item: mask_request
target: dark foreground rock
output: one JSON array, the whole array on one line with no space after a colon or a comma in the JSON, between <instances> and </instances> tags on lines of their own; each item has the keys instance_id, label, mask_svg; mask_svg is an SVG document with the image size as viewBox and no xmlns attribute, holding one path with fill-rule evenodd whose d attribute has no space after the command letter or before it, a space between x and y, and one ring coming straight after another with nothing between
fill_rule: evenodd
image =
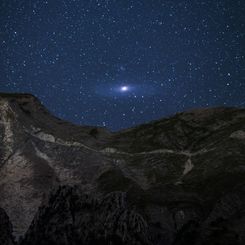
<instances>
[{"instance_id":1,"label":"dark foreground rock","mask_svg":"<svg viewBox=\"0 0 245 245\"><path fill-rule=\"evenodd\" d=\"M191 244L198 245L242 245L245 241L244 237L245 221L244 217L245 209L245 190L226 196L222 199L213 207L209 213L198 216L189 216L185 221L185 212L178 214L183 217L168 219L174 214L170 212L162 215L163 222L155 223L146 222L147 218L146 213L139 213L135 206L129 204L126 194L122 192L113 192L104 196L94 197L88 194L83 194L78 187L61 186L56 192L52 192L46 204L40 207L32 223L20 245L47 245L51 244L56 245L101 245L105 244L116 245L152 245L156 244L187 245ZM176 229L173 228L168 230L166 226L174 222L176 226L182 218L183 225ZM192 209L188 212L194 212Z\"/></svg>"},{"instance_id":2,"label":"dark foreground rock","mask_svg":"<svg viewBox=\"0 0 245 245\"><path fill-rule=\"evenodd\" d=\"M47 204L39 208L38 212L27 233L24 239L21 243L23 245L47 245L51 244L56 245L77 245L81 244L88 245L99 245L106 244L145 245L150 244L149 239L149 233L147 224L143 217L132 207L128 206L125 193L118 192L114 192L100 198L94 198L89 195L81 193L78 188L66 187L60 187L56 193L51 194L50 198Z\"/></svg>"},{"instance_id":3,"label":"dark foreground rock","mask_svg":"<svg viewBox=\"0 0 245 245\"><path fill-rule=\"evenodd\" d=\"M14 242L12 234L12 224L11 224L7 215L4 210L0 208L0 244L3 245L14 245Z\"/></svg>"}]
</instances>

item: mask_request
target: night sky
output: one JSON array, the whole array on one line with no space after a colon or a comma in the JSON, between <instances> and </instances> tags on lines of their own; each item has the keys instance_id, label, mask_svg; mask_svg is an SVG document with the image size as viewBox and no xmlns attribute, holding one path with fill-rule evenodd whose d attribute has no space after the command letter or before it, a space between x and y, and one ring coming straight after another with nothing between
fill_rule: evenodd
<instances>
[{"instance_id":1,"label":"night sky","mask_svg":"<svg viewBox=\"0 0 245 245\"><path fill-rule=\"evenodd\" d=\"M80 124L105 126L111 130L118 130L154 120L193 108L220 106L245 106L245 1L229 0L190 0L186 1L178 0L78 0L0 0L0 92L20 92L31 93L38 97L47 108L58 117Z\"/></svg>"}]
</instances>

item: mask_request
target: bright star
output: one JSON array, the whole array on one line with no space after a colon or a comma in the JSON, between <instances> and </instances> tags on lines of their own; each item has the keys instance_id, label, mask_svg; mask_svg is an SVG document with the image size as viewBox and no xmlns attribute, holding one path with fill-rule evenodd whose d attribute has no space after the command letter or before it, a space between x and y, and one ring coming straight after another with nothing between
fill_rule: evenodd
<instances>
[{"instance_id":1,"label":"bright star","mask_svg":"<svg viewBox=\"0 0 245 245\"><path fill-rule=\"evenodd\" d=\"M125 92L129 90L129 87L127 86L123 86L119 89L123 92Z\"/></svg>"}]
</instances>

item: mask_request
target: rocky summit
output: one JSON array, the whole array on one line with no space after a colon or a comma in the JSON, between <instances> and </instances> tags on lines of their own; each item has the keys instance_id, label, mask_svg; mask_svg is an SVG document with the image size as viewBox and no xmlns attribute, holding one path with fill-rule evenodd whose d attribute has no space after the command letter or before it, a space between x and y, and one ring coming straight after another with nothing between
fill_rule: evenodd
<instances>
[{"instance_id":1,"label":"rocky summit","mask_svg":"<svg viewBox=\"0 0 245 245\"><path fill-rule=\"evenodd\" d=\"M113 133L104 128L74 125L52 116L36 97L28 94L0 94L0 245L18 245L94 245L98 244L125 245L245 245L245 109L233 108L216 108L198 109L176 114L175 116Z\"/></svg>"}]
</instances>

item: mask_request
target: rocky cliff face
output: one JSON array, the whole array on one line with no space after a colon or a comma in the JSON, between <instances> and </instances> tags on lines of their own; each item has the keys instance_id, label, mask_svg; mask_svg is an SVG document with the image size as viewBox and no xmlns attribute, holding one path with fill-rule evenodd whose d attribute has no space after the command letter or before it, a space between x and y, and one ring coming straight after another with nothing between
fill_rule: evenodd
<instances>
[{"instance_id":1,"label":"rocky cliff face","mask_svg":"<svg viewBox=\"0 0 245 245\"><path fill-rule=\"evenodd\" d=\"M58 189L57 192L51 193L50 197L46 205L42 206L39 210L33 222L21 244L26 245L46 245L51 244L55 245L64 244L92 244L90 245L101 244L149 244L148 237L149 237L147 224L143 217L134 210L128 206L125 193L119 192L114 192L99 198L92 197L91 195L82 193L77 187L71 187L63 186Z\"/></svg>"},{"instance_id":2,"label":"rocky cliff face","mask_svg":"<svg viewBox=\"0 0 245 245\"><path fill-rule=\"evenodd\" d=\"M245 244L245 114L245 109L229 108L216 108L196 110L178 114L172 117L136 127L116 133L111 133L102 128L76 126L53 117L40 103L36 98L30 95L18 95L0 94L0 162L0 205L6 212L12 224L16 239L26 233L22 244L36 244L43 237L42 244L51 244L46 241L58 241L62 244L91 244L110 244L173 244Z\"/></svg>"}]
</instances>

